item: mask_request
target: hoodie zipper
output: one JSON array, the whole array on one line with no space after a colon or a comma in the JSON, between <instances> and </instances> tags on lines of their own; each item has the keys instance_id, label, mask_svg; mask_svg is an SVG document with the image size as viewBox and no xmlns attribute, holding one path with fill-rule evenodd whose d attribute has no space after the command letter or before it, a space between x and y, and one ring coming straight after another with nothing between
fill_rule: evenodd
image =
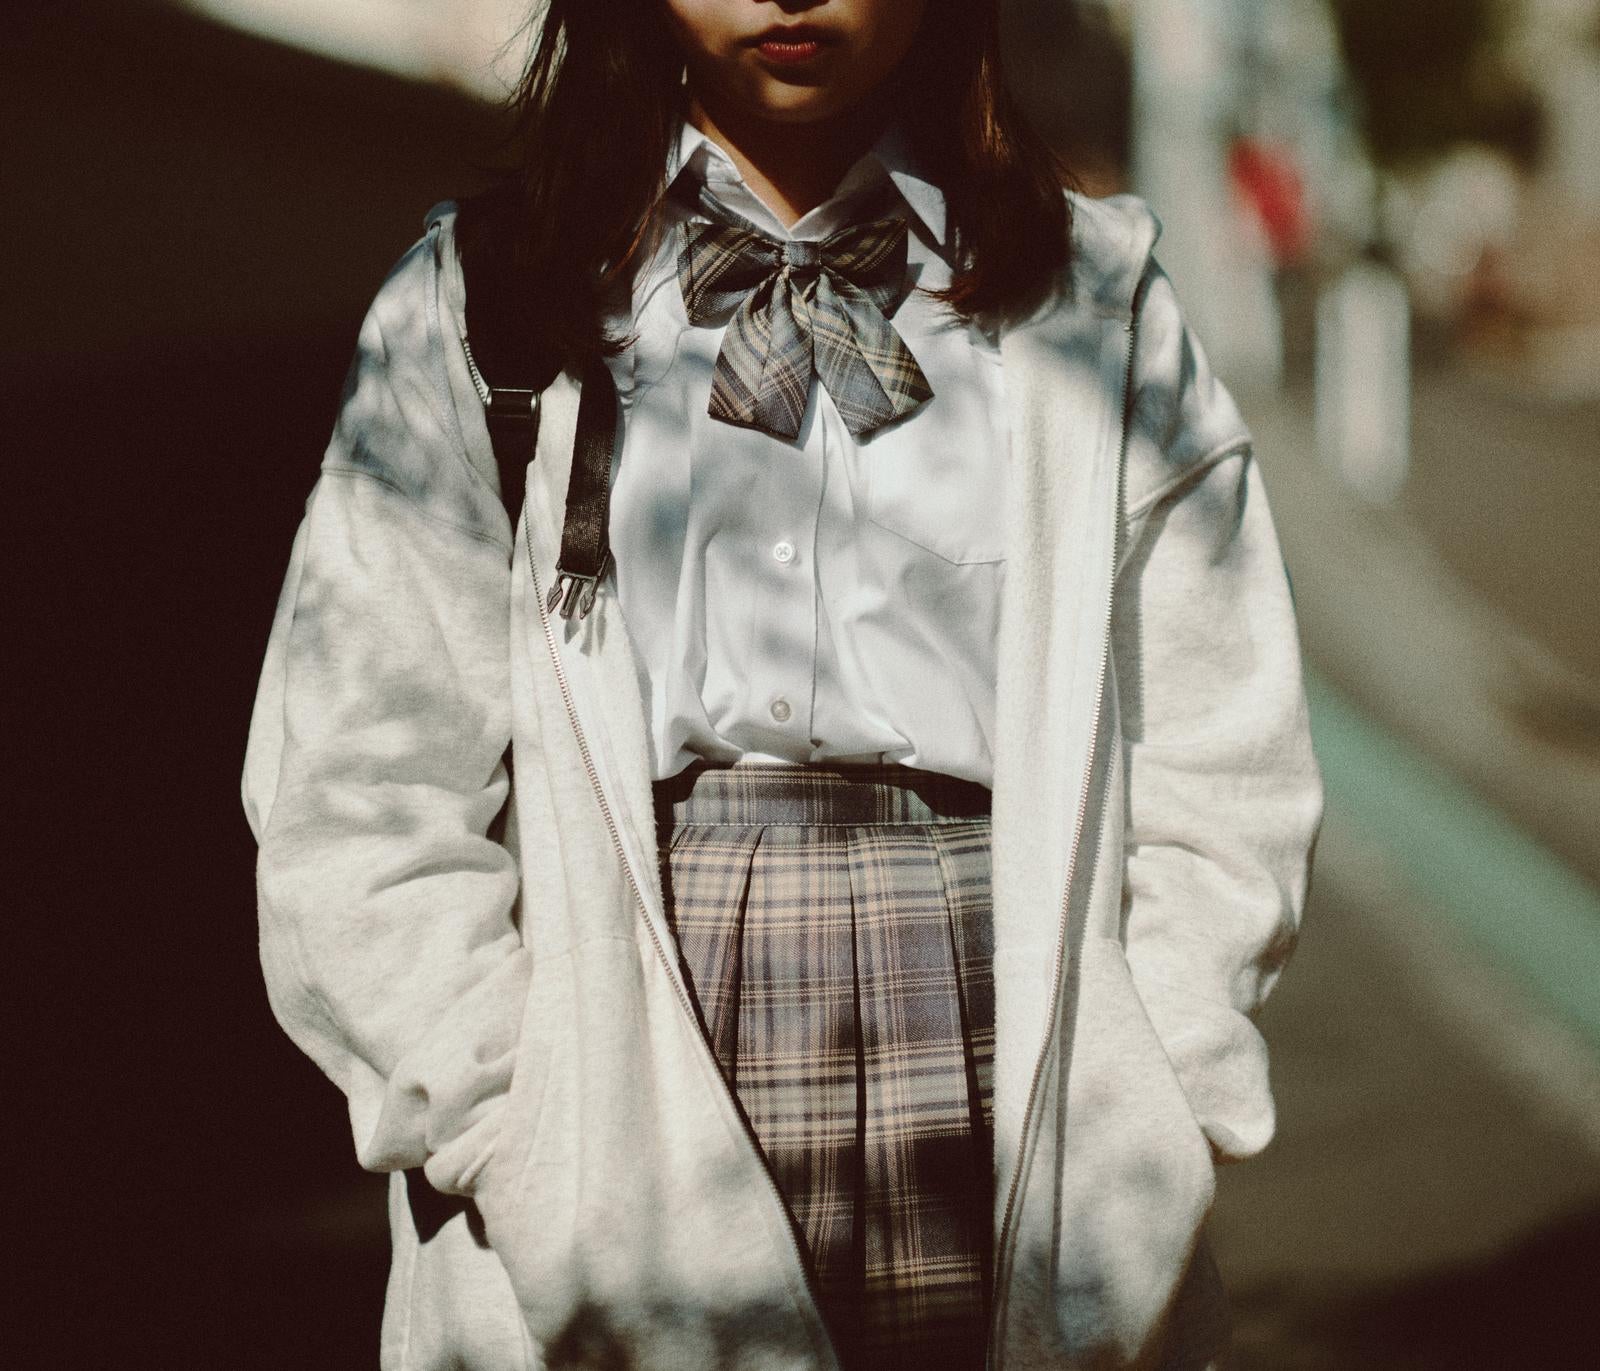
<instances>
[{"instance_id":1,"label":"hoodie zipper","mask_svg":"<svg viewBox=\"0 0 1600 1371\"><path fill-rule=\"evenodd\" d=\"M692 1004L649 915L643 893L635 875L581 723L543 595L532 546L531 527L526 501L523 510L523 527L531 580L542 628L567 716L580 752L580 756L629 887L652 944L674 988L677 1001L690 1022L694 1035L709 1055L710 1051ZM787 1202L772 1175L763 1153L740 1113L741 1126L777 1204L785 1215L784 1229L814 1308L821 1307L817 1285L787 1216ZM719 1081L723 1080L721 1069L713 1057L711 1064Z\"/></svg>"},{"instance_id":2,"label":"hoodie zipper","mask_svg":"<svg viewBox=\"0 0 1600 1371\"><path fill-rule=\"evenodd\" d=\"M486 408L491 404L494 393L479 369L466 334L461 334L461 341L471 378L481 401Z\"/></svg>"},{"instance_id":3,"label":"hoodie zipper","mask_svg":"<svg viewBox=\"0 0 1600 1371\"><path fill-rule=\"evenodd\" d=\"M1117 474L1118 489L1111 555L1111 580L1106 595L1104 640L1096 683L1089 748L1075 817L1061 901L1053 961L1051 1008L1044 1039L1035 1063L1024 1108L1022 1135L1006 1198L994 1265L995 1292L992 1302L989 1336L989 1371L1000 1371L1003 1359L999 1335L1001 1326L999 1288L1002 1267L1008 1260L1007 1248L1015 1236L1013 1228L1025 1153L1029 1138L1028 1122L1034 1112L1057 1023L1064 972L1070 896L1077 873L1077 858L1089 806L1111 651L1110 624L1121 533L1121 486L1128 448L1135 338L1133 317L1131 313L1125 327L1123 408ZM1097 839L1096 865L1104 830L1103 824Z\"/></svg>"}]
</instances>

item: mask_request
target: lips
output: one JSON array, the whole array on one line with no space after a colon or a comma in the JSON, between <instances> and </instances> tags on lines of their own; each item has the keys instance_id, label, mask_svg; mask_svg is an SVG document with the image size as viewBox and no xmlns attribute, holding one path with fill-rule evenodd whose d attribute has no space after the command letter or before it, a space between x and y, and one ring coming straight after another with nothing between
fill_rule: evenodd
<instances>
[{"instance_id":1,"label":"lips","mask_svg":"<svg viewBox=\"0 0 1600 1371\"><path fill-rule=\"evenodd\" d=\"M816 59L832 39L822 30L802 25L773 27L752 40L752 44L765 60L774 64L792 66L805 64Z\"/></svg>"}]
</instances>

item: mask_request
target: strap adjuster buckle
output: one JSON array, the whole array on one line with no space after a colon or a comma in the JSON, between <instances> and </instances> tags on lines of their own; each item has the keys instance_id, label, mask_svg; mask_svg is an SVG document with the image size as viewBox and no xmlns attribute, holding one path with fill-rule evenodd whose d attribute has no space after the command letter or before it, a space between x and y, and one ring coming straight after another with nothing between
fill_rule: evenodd
<instances>
[{"instance_id":1,"label":"strap adjuster buckle","mask_svg":"<svg viewBox=\"0 0 1600 1371\"><path fill-rule=\"evenodd\" d=\"M540 391L524 388L497 387L491 389L487 412L490 417L515 422L532 422L536 415Z\"/></svg>"}]
</instances>

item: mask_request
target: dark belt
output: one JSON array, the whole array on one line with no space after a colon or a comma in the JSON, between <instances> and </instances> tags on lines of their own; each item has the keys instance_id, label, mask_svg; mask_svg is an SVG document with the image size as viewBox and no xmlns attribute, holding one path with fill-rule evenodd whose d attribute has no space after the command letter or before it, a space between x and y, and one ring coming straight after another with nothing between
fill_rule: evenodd
<instances>
[{"instance_id":1,"label":"dark belt","mask_svg":"<svg viewBox=\"0 0 1600 1371\"><path fill-rule=\"evenodd\" d=\"M748 763L728 767L698 762L653 786L657 824L798 825L928 824L984 817L990 814L991 792L981 783L891 763L824 764Z\"/></svg>"}]
</instances>

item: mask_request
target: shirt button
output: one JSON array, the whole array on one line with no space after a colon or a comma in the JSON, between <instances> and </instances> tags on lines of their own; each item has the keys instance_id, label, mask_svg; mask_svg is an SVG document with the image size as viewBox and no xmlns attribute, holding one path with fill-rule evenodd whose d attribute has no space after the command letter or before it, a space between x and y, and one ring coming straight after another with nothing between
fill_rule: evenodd
<instances>
[{"instance_id":1,"label":"shirt button","mask_svg":"<svg viewBox=\"0 0 1600 1371\"><path fill-rule=\"evenodd\" d=\"M786 540L777 542L771 551L773 556L780 564L787 564L793 560L796 551L794 545Z\"/></svg>"},{"instance_id":2,"label":"shirt button","mask_svg":"<svg viewBox=\"0 0 1600 1371\"><path fill-rule=\"evenodd\" d=\"M773 719L780 724L785 723L790 719L792 711L789 703L786 699L778 698L770 705L770 713Z\"/></svg>"}]
</instances>

